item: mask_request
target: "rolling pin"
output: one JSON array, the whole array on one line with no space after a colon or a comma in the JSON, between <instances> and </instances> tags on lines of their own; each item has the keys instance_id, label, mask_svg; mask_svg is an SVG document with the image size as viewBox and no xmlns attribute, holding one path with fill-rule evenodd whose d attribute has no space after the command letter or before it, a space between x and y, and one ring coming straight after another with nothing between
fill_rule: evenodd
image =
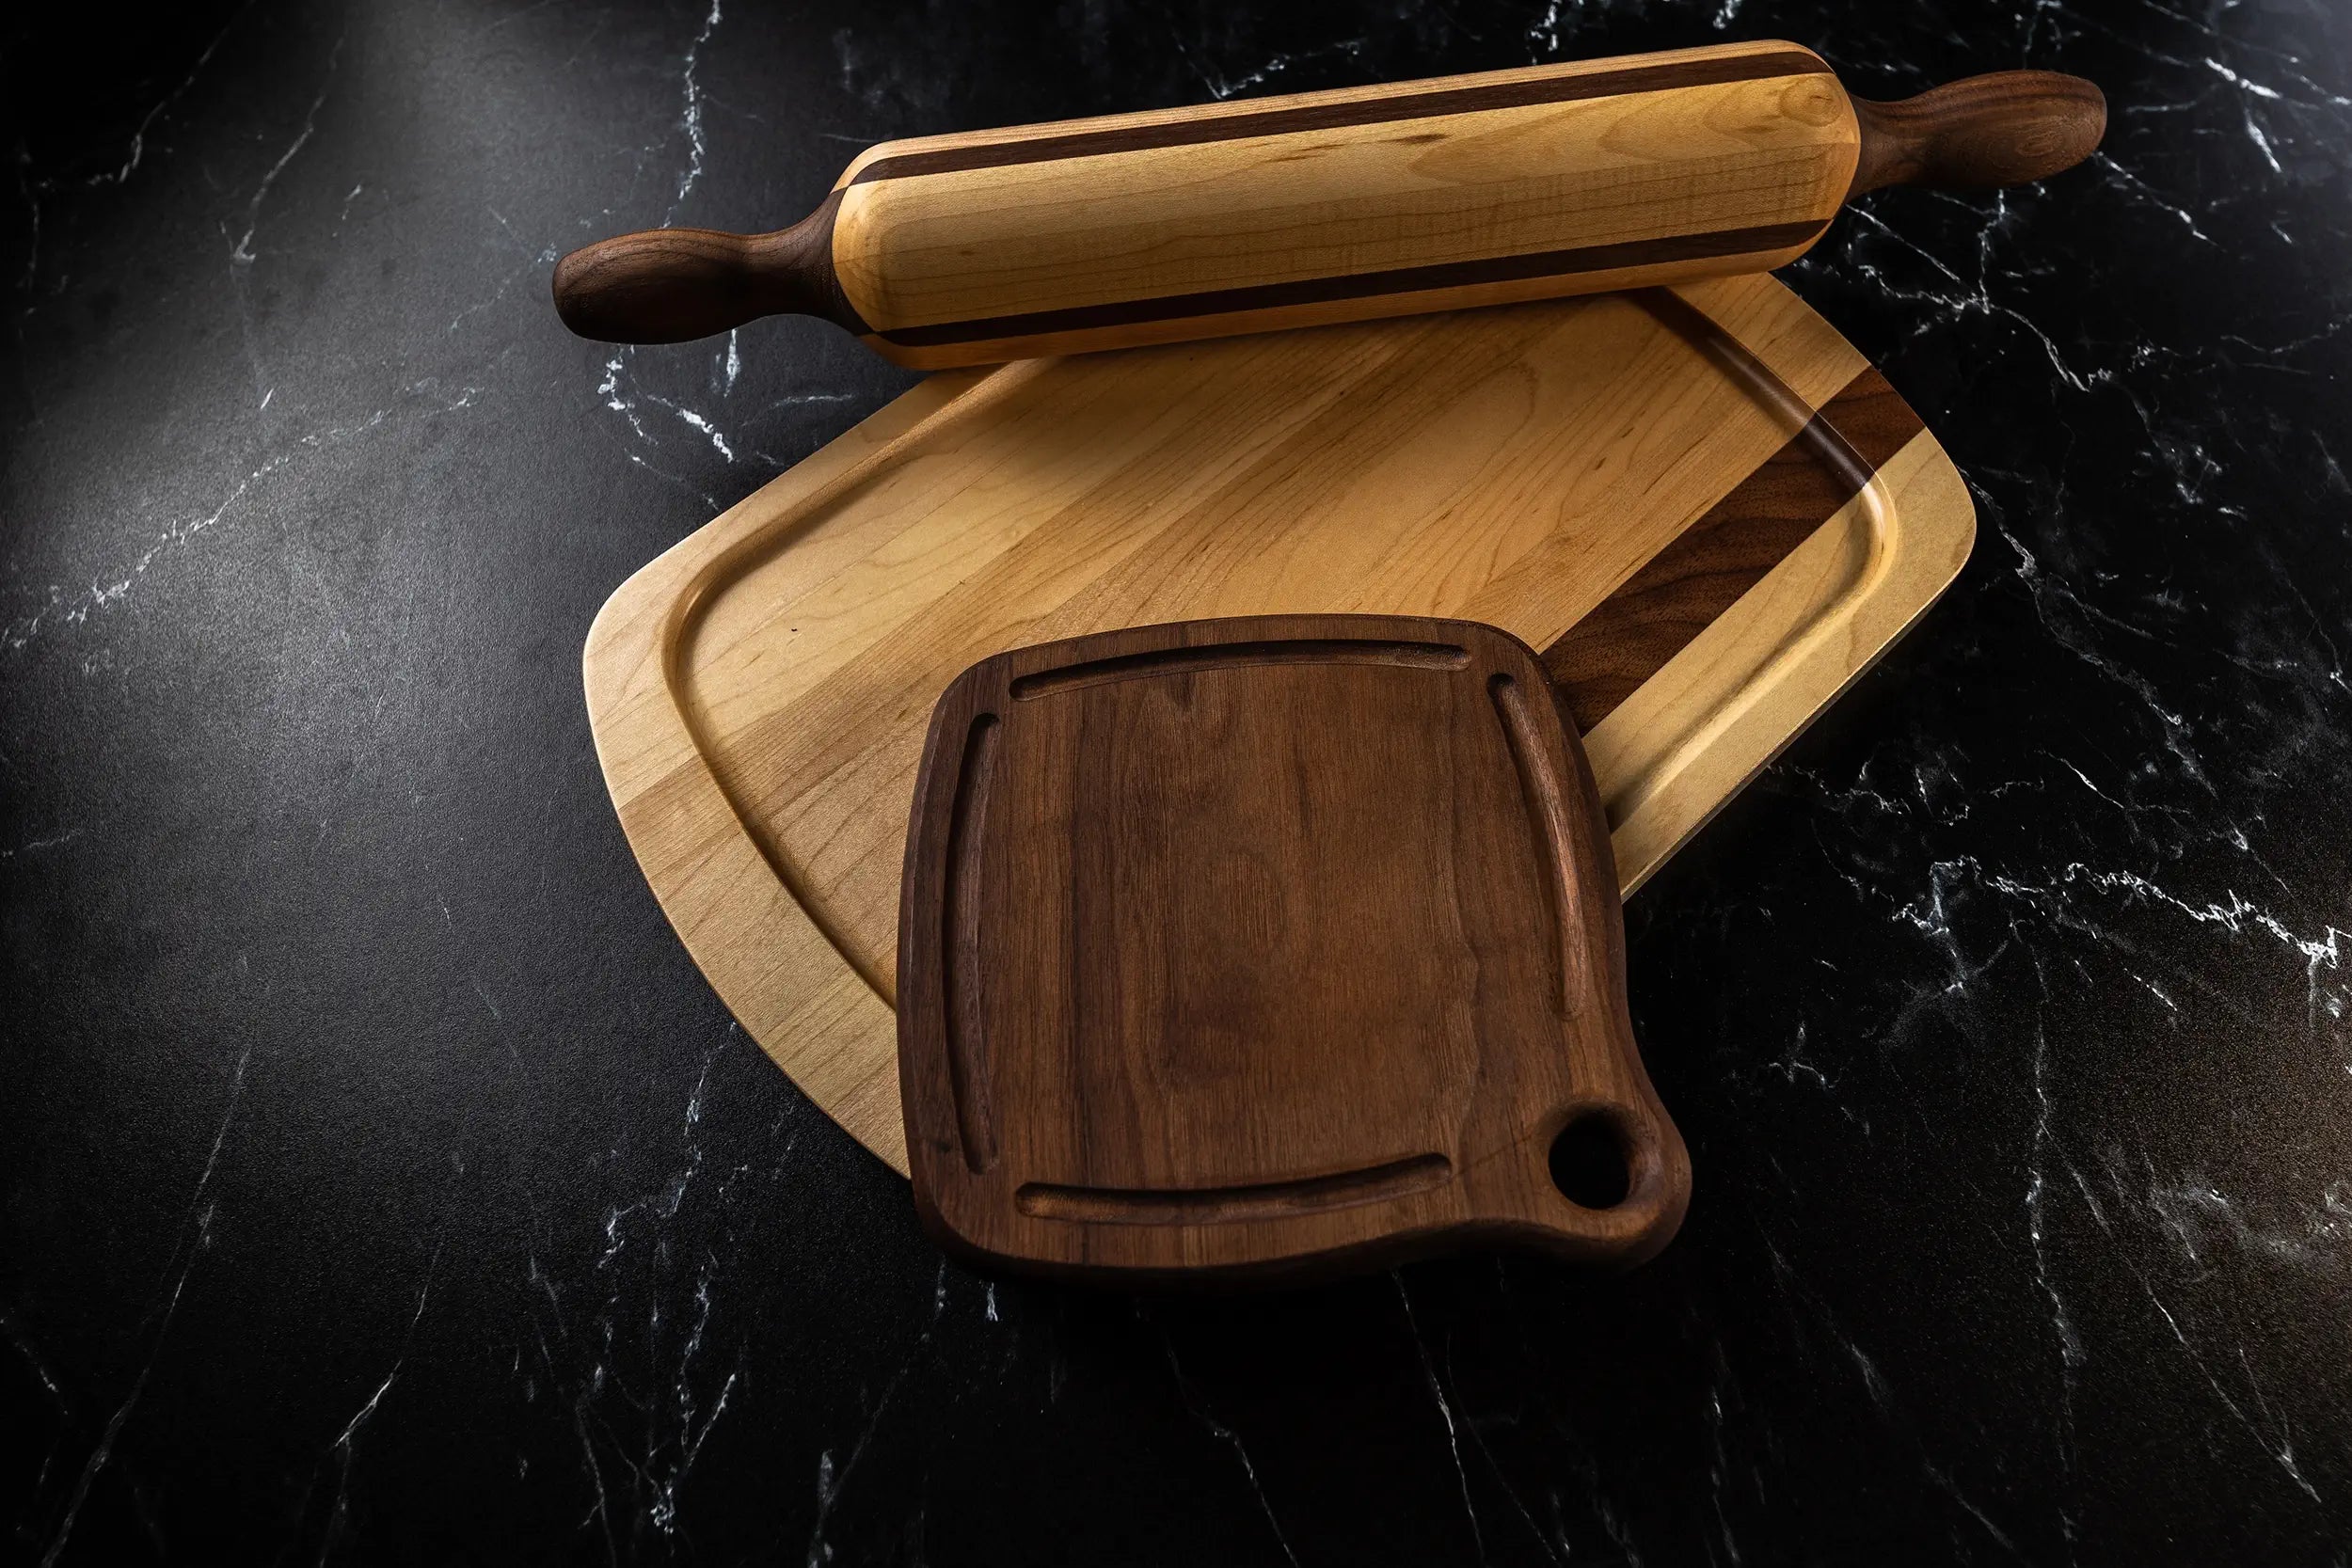
<instances>
[{"instance_id":1,"label":"rolling pin","mask_svg":"<svg viewBox=\"0 0 2352 1568\"><path fill-rule=\"evenodd\" d=\"M1808 250L1851 196L1893 184L1977 189L2041 179L2087 158L2105 131L2105 99L2089 81L2046 71L1974 76L1894 103L1853 99L1816 54L1770 40L882 143L857 156L816 212L791 228L755 236L677 228L610 238L564 257L552 284L561 319L581 336L615 342L683 342L782 311L818 315L848 328L897 364L931 369L1582 293L1779 267Z\"/></svg>"}]
</instances>

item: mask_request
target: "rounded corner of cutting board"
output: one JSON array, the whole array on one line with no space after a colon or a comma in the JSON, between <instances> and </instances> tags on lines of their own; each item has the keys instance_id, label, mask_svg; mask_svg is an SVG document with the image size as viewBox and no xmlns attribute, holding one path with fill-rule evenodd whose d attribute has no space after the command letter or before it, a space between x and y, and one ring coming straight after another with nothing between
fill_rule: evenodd
<instances>
[{"instance_id":1,"label":"rounded corner of cutting board","mask_svg":"<svg viewBox=\"0 0 2352 1568\"><path fill-rule=\"evenodd\" d=\"M1941 445L1922 424L1830 520L1585 737L1597 769L1626 778L1622 793L1605 792L1623 891L1629 898L1913 629L1958 577L1973 551L1977 516L1967 484ZM1774 601L1802 600L1804 577L1841 520L1870 531L1871 548L1851 589L1836 595L1835 610L1787 621L1774 651L1734 687L1713 682L1719 697L1707 720L1643 773L1623 758L1640 753L1657 724L1656 712L1709 686L1709 668L1727 662L1721 643L1756 645Z\"/></svg>"},{"instance_id":2,"label":"rounded corner of cutting board","mask_svg":"<svg viewBox=\"0 0 2352 1568\"><path fill-rule=\"evenodd\" d=\"M595 736L601 742L605 716L616 710L627 689L627 674L648 653L645 625L659 625L660 615L648 613L656 597L668 586L667 552L639 568L609 594L593 618L580 653L583 691Z\"/></svg>"},{"instance_id":3,"label":"rounded corner of cutting board","mask_svg":"<svg viewBox=\"0 0 2352 1568\"><path fill-rule=\"evenodd\" d=\"M1945 448L1930 430L1924 430L1914 439L1926 443L1930 454L1924 467L1935 476L1937 491L1918 511L1920 528L1944 545L1949 568L1935 586L1930 601L1938 596L1956 579L1971 557L1979 530L1977 514L1970 487Z\"/></svg>"},{"instance_id":4,"label":"rounded corner of cutting board","mask_svg":"<svg viewBox=\"0 0 2352 1568\"><path fill-rule=\"evenodd\" d=\"M629 847L667 921L739 1024L819 1108L898 1176L909 1169L895 1079L895 1022L886 1000L876 995L775 874L704 754L674 686L673 643L691 628L695 588L748 540L755 540L804 493L939 409L966 376L931 377L640 568L611 594L593 619L581 652L583 692L599 767ZM778 984L777 970L794 970L792 982Z\"/></svg>"},{"instance_id":5,"label":"rounded corner of cutting board","mask_svg":"<svg viewBox=\"0 0 2352 1568\"><path fill-rule=\"evenodd\" d=\"M738 595L710 660L763 624L738 592L774 592L771 563L817 562L799 574L842 594L806 614L874 618L855 645L911 659L893 645L930 635L940 669L1003 648L1114 625L1301 608L1430 614L1432 607L1362 599L1307 607L1253 603L1213 581L1101 601L1070 571L1095 549L1069 530L1199 527L1213 558L1217 498L1168 455L1192 423L1246 420L1264 473L1222 449L1206 456L1263 491L1369 528L1400 509L1427 511L1423 530L1467 507L1550 503L1553 530L1584 530L1609 497L1559 468L1563 490L1478 468L1470 495L1388 484L1340 459L1365 442L1380 463L1446 462L1465 431L1509 445L1481 425L1488 384L1398 375L1399 361L1474 359L1585 383L1578 395L1604 402L1642 493L1691 490L1702 511L1772 448L1748 430L1737 468L1713 426L1685 456L1709 474L1666 473L1642 412L1686 394L1619 386L1624 377L1692 382L1701 358L1654 343L1592 372L1574 367L1580 345L1618 350L1648 329L1599 298L955 372L932 375L656 559L617 589L592 624L582 666L599 758L631 847L684 944L749 1034L818 1106L901 1175L907 1167L897 1085L896 1032L876 937L846 949L840 893L786 836L764 778L745 758L841 744L824 723L881 730L930 710L916 689L832 714L806 697L806 644L777 642L758 658L707 671L695 628L712 602ZM1867 484L1891 497L1899 537L1888 570L1837 603L1870 608L1851 638L1819 631L1820 610L1750 620L1748 637L1804 641L1804 659L1761 644L1684 689L1692 734L1648 746L1650 767L1699 763L1651 791L1645 850L1617 827L1620 876L1629 893L1922 614L1966 562L1975 532L1974 504L1949 458L1924 428ZM1776 279L1756 276L1677 286L1676 293L1817 408L1868 362ZM938 632L945 596L977 589L990 559L964 553L979 535L1052 523L1061 566L1051 614L1006 602ZM844 782L879 845L891 795L847 768ZM1418 558L1399 598L1436 594L1448 566L1440 550ZM1513 629L1514 604L1496 578L1467 615ZM1565 448L1574 430L1537 423L1508 436ZM724 703L725 733L700 740L696 724ZM771 705L760 692L779 673L798 696ZM1688 648L1626 701L1631 708L1692 652ZM883 899L874 884L855 918L874 926ZM1104 431L1134 443L1122 453L1086 447ZM1037 480L1031 461L1066 462L1071 472ZM1280 578L1282 563L1232 567ZM1300 593L1295 578L1257 596ZM1302 414L1280 397L1318 399ZM1573 549L1545 569L1576 566Z\"/></svg>"}]
</instances>

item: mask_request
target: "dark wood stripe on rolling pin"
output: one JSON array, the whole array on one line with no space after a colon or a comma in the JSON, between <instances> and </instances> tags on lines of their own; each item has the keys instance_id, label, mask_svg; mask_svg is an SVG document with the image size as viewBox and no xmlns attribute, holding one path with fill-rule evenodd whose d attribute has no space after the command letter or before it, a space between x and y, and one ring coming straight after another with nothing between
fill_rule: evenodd
<instances>
[{"instance_id":1,"label":"dark wood stripe on rolling pin","mask_svg":"<svg viewBox=\"0 0 2352 1568\"><path fill-rule=\"evenodd\" d=\"M1800 432L1543 653L1543 661L1581 733L1588 732L1848 502L1924 425L1875 368L1866 368L1804 425Z\"/></svg>"},{"instance_id":2,"label":"dark wood stripe on rolling pin","mask_svg":"<svg viewBox=\"0 0 2352 1568\"><path fill-rule=\"evenodd\" d=\"M1075 131L1051 135L913 152L880 158L858 172L851 183L1301 132L1336 129L1465 113L1803 74L1830 74L1830 67L1808 52L1784 50L1757 55L1631 67L1528 81L1441 88L1398 96L1212 115L1149 125Z\"/></svg>"},{"instance_id":3,"label":"dark wood stripe on rolling pin","mask_svg":"<svg viewBox=\"0 0 2352 1568\"><path fill-rule=\"evenodd\" d=\"M1827 227L1825 219L1386 270L1120 301L881 331L874 336L900 347L923 347L1093 329L1148 322L1269 309L1339 300L1426 292L1507 281L1775 251L1811 244Z\"/></svg>"}]
</instances>

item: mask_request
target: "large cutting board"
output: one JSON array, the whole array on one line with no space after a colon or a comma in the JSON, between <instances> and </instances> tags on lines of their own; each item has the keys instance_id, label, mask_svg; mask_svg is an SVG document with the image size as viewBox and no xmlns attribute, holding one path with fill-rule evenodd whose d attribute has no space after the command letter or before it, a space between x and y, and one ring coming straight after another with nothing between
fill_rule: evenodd
<instances>
[{"instance_id":1,"label":"large cutting board","mask_svg":"<svg viewBox=\"0 0 2352 1568\"><path fill-rule=\"evenodd\" d=\"M1974 537L1972 504L1947 456L1861 355L1777 281L1750 276L1653 291L959 371L931 377L650 563L614 594L590 631L583 670L598 754L627 834L664 911L736 1016L803 1091L883 1160L905 1171L892 1005L903 840L927 721L936 699L964 667L1001 649L1117 627L1204 616L1351 612L1449 616L1498 624L1541 651L1583 734L1629 895L1899 636L1959 572Z\"/></svg>"}]
</instances>

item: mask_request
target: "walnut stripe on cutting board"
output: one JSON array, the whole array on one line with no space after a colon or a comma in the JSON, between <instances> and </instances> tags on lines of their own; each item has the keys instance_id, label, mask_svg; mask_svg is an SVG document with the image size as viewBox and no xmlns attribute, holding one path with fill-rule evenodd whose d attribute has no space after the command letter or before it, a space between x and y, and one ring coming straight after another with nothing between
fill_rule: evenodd
<instances>
[{"instance_id":1,"label":"walnut stripe on cutting board","mask_svg":"<svg viewBox=\"0 0 2352 1568\"><path fill-rule=\"evenodd\" d=\"M1542 652L1543 662L1581 732L1589 732L1858 494L1879 468L1925 427L1876 368L1866 368L1817 412L1782 448L1642 566L1602 602Z\"/></svg>"}]
</instances>

